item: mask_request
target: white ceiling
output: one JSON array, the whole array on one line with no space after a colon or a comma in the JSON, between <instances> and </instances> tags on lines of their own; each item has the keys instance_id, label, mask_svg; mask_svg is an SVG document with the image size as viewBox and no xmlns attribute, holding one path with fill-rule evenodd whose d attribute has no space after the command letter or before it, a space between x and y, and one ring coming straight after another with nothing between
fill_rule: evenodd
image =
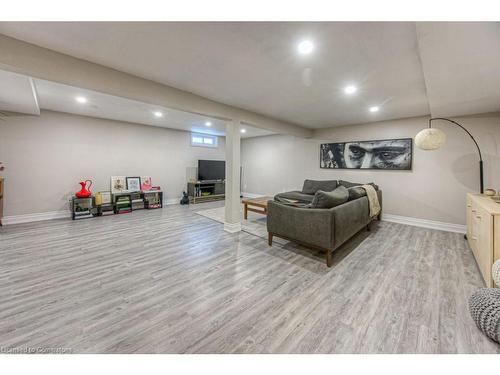
<instances>
[{"instance_id":1,"label":"white ceiling","mask_svg":"<svg viewBox=\"0 0 500 375\"><path fill-rule=\"evenodd\" d=\"M204 22L200 23L128 22L76 23L61 22L15 23L0 23L0 33L80 58L192 92L225 103L312 128L328 127L431 114L435 116L452 116L500 110L500 51L500 23L337 22L309 23L292 22L232 23ZM313 40L316 48L310 56L299 56L296 51L296 43L305 38ZM342 89L348 84L355 84L360 88L356 95L346 96ZM368 106L380 105L380 112L369 113Z\"/></svg>"},{"instance_id":2,"label":"white ceiling","mask_svg":"<svg viewBox=\"0 0 500 375\"><path fill-rule=\"evenodd\" d=\"M40 113L34 88L33 81L28 77L22 75L5 72L0 70L0 111L6 111L23 113L35 115Z\"/></svg>"},{"instance_id":3,"label":"white ceiling","mask_svg":"<svg viewBox=\"0 0 500 375\"><path fill-rule=\"evenodd\" d=\"M221 120L177 110L153 105L128 99L38 79L32 79L28 77L0 70L0 109L2 110L30 114L39 114L41 109L70 113L80 115L128 122L221 136L225 136L225 122ZM274 134L269 131L249 126L243 126L246 132L242 134L242 138L246 138ZM86 97L87 102L83 104L77 102L76 97ZM35 91L39 103L30 102ZM154 115L158 111L164 115L160 118ZM4 97L9 98L8 104L1 100ZM210 127L206 127L205 122L211 122Z\"/></svg>"},{"instance_id":4,"label":"white ceiling","mask_svg":"<svg viewBox=\"0 0 500 375\"><path fill-rule=\"evenodd\" d=\"M435 116L445 117L500 111L500 22L439 23L417 23L417 32L424 70L428 96L431 112Z\"/></svg>"}]
</instances>

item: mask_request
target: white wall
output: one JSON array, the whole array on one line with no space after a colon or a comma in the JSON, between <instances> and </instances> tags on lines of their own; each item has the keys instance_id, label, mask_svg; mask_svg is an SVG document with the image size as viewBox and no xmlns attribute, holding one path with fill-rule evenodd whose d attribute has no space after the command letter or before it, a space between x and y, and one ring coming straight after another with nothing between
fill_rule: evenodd
<instances>
[{"instance_id":1,"label":"white wall","mask_svg":"<svg viewBox=\"0 0 500 375\"><path fill-rule=\"evenodd\" d=\"M288 190L301 190L303 179L342 179L357 182L374 182L381 186L383 191L384 213L457 224L465 224L465 196L468 191L479 191L478 154L472 141L462 130L452 124L444 122L433 122L433 126L440 128L448 135L448 140L444 147L435 151L422 151L414 146L413 167L412 171L344 170L325 170L319 168L319 144L323 142L340 142L344 141L414 137L420 130L427 126L428 117L421 117L360 125L339 127L318 130L314 132L314 139L306 139L289 136L279 135L246 139L242 141L243 192L271 195ZM476 138L482 150L485 167L485 186L500 190L500 114L485 115L465 117L458 119Z\"/></svg>"},{"instance_id":2,"label":"white wall","mask_svg":"<svg viewBox=\"0 0 500 375\"><path fill-rule=\"evenodd\" d=\"M64 210L68 208L68 199L80 188L79 181L89 179L94 181L92 192L110 189L110 175L136 176L147 175L152 177L153 185L160 185L165 193L164 199L178 199L186 188L186 167L196 167L198 159L225 160L225 138L219 138L219 147L215 149L190 146L190 133L187 132L60 113L43 110L40 116L13 115L0 122L0 161L4 162L6 169L0 173L5 179L5 191L4 216L8 216Z\"/></svg>"}]
</instances>

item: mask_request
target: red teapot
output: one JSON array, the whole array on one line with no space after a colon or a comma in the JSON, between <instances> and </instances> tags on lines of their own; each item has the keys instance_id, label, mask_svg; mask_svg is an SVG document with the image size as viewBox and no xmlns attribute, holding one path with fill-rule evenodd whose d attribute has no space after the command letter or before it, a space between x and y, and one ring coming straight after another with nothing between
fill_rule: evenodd
<instances>
[{"instance_id":1,"label":"red teapot","mask_svg":"<svg viewBox=\"0 0 500 375\"><path fill-rule=\"evenodd\" d=\"M75 195L78 198L87 198L91 197L92 193L90 190L90 186L92 185L92 181L90 180L85 180L87 181L82 181L78 183L82 186L80 187L82 187L80 191L76 192ZM87 182L89 183L87 187Z\"/></svg>"}]
</instances>

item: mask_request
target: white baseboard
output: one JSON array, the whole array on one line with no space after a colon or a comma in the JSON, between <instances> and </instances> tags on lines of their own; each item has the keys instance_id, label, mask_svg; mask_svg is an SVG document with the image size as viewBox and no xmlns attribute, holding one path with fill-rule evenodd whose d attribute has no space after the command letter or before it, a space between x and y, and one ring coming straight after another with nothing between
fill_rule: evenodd
<instances>
[{"instance_id":1,"label":"white baseboard","mask_svg":"<svg viewBox=\"0 0 500 375\"><path fill-rule=\"evenodd\" d=\"M164 201L165 205L171 205L180 204L180 200L183 198L180 197L178 198L168 199Z\"/></svg>"},{"instance_id":2,"label":"white baseboard","mask_svg":"<svg viewBox=\"0 0 500 375\"><path fill-rule=\"evenodd\" d=\"M54 211L28 214L7 216L2 219L2 225L8 225L24 223L35 222L40 221L57 219L66 218L70 218L71 214L69 210L62 211Z\"/></svg>"},{"instance_id":3,"label":"white baseboard","mask_svg":"<svg viewBox=\"0 0 500 375\"><path fill-rule=\"evenodd\" d=\"M69 210L63 211L53 211L47 212L18 215L7 216L2 219L2 225L9 225L25 223L41 221L49 220L66 218L70 218L71 214ZM172 199L168 199L164 202L166 206L167 205L172 205L179 204L181 198L174 198Z\"/></svg>"},{"instance_id":4,"label":"white baseboard","mask_svg":"<svg viewBox=\"0 0 500 375\"><path fill-rule=\"evenodd\" d=\"M430 220L423 219L390 214L386 214L382 213L382 220L384 221L426 228L459 233L466 233L466 226L462 225ZM7 216L2 219L2 225L8 225L33 222L48 220L67 218L71 217L70 211L64 210L66 211L55 211L18 215ZM229 232L233 233L241 230L241 226L233 225L226 222L224 229ZM172 205L179 204L180 198L174 198L165 200L165 205ZM256 198L264 195L260 194L248 193L245 192L241 195L248 198Z\"/></svg>"},{"instance_id":5,"label":"white baseboard","mask_svg":"<svg viewBox=\"0 0 500 375\"><path fill-rule=\"evenodd\" d=\"M382 221L393 222L401 224L426 228L465 234L466 232L466 226L464 225L442 222L410 217L403 216L390 214L386 214L382 213Z\"/></svg>"},{"instance_id":6,"label":"white baseboard","mask_svg":"<svg viewBox=\"0 0 500 375\"><path fill-rule=\"evenodd\" d=\"M229 223L225 222L224 225L224 230L230 233L236 233L241 231L241 222L235 223Z\"/></svg>"}]
</instances>

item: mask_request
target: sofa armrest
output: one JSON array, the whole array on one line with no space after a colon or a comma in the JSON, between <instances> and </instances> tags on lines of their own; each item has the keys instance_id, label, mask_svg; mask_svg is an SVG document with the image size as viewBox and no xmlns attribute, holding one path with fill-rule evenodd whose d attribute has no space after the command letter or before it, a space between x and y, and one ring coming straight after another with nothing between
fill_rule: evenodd
<instances>
[{"instance_id":1,"label":"sofa armrest","mask_svg":"<svg viewBox=\"0 0 500 375\"><path fill-rule=\"evenodd\" d=\"M362 196L364 197L347 202L332 209L335 221L334 236L335 240L334 247L337 248L359 231L370 223L372 219L369 212L369 204L367 196ZM382 192L378 190L379 203L382 204Z\"/></svg>"},{"instance_id":2,"label":"sofa armrest","mask_svg":"<svg viewBox=\"0 0 500 375\"><path fill-rule=\"evenodd\" d=\"M279 236L324 249L333 249L334 243L333 226L334 228L334 219L332 209L320 209L300 208L272 201L268 201L267 228L269 233Z\"/></svg>"}]
</instances>

